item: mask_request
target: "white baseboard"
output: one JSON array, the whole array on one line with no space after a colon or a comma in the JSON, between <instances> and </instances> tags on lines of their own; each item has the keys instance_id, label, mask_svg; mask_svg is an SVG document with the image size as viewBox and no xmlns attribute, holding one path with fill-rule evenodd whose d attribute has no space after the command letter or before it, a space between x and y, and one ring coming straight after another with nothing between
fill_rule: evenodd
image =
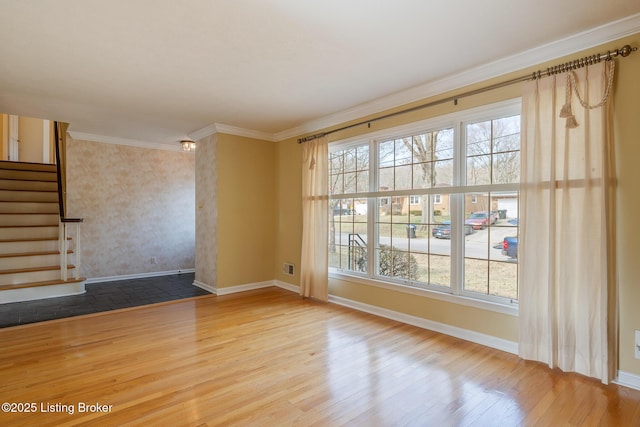
<instances>
[{"instance_id":1,"label":"white baseboard","mask_svg":"<svg viewBox=\"0 0 640 427\"><path fill-rule=\"evenodd\" d=\"M340 297L329 295L329 302L397 321L411 325L441 333L472 342L517 355L518 353L518 343L473 331L441 323L403 313L355 301Z\"/></svg>"},{"instance_id":2,"label":"white baseboard","mask_svg":"<svg viewBox=\"0 0 640 427\"><path fill-rule=\"evenodd\" d=\"M222 288L218 288L196 280L194 280L193 285L219 296L265 288L275 286L297 293L299 288L284 282L274 280L252 283Z\"/></svg>"},{"instance_id":3,"label":"white baseboard","mask_svg":"<svg viewBox=\"0 0 640 427\"><path fill-rule=\"evenodd\" d=\"M496 349L517 355L518 353L518 343L473 331L437 322L391 310L336 296L329 295L329 302L333 303L364 312L404 323L425 329L441 333ZM299 287L280 281L276 280L274 284L278 287L288 290L292 292L299 293Z\"/></svg>"},{"instance_id":4,"label":"white baseboard","mask_svg":"<svg viewBox=\"0 0 640 427\"><path fill-rule=\"evenodd\" d=\"M107 282L126 280L133 279L155 277L163 276L180 274L191 273L195 272L195 268L190 268L188 269L173 270L169 271L153 272L140 273L114 276L100 277L88 278L86 281L87 284Z\"/></svg>"},{"instance_id":5,"label":"white baseboard","mask_svg":"<svg viewBox=\"0 0 640 427\"><path fill-rule=\"evenodd\" d=\"M0 291L0 304L35 300L60 297L66 296L77 295L85 293L85 282L73 282L47 286L43 286L23 288Z\"/></svg>"},{"instance_id":6,"label":"white baseboard","mask_svg":"<svg viewBox=\"0 0 640 427\"><path fill-rule=\"evenodd\" d=\"M274 286L275 285L273 280L268 280L270 281L266 281L234 286L221 288L217 288L217 295L219 296L248 291L251 290L260 289Z\"/></svg>"},{"instance_id":7,"label":"white baseboard","mask_svg":"<svg viewBox=\"0 0 640 427\"><path fill-rule=\"evenodd\" d=\"M200 281L194 280L193 285L211 293L215 295L219 294L218 293L218 290L213 286Z\"/></svg>"},{"instance_id":8,"label":"white baseboard","mask_svg":"<svg viewBox=\"0 0 640 427\"><path fill-rule=\"evenodd\" d=\"M276 280L274 280L274 286L293 292L299 294L300 290L299 286L292 285L288 283L282 281Z\"/></svg>"},{"instance_id":9,"label":"white baseboard","mask_svg":"<svg viewBox=\"0 0 640 427\"><path fill-rule=\"evenodd\" d=\"M618 371L618 375L617 379L612 382L619 385L620 385L638 390L640 390L640 375L638 375L622 371Z\"/></svg>"}]
</instances>

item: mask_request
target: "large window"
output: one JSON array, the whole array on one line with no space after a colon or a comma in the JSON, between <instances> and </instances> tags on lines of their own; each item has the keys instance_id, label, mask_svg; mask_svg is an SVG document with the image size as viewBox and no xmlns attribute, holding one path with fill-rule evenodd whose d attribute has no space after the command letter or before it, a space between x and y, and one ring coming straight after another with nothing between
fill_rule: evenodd
<instances>
[{"instance_id":1,"label":"large window","mask_svg":"<svg viewBox=\"0 0 640 427\"><path fill-rule=\"evenodd\" d=\"M516 303L518 296L517 271L518 212L520 157L520 128L519 103L510 102L499 105L460 113L377 134L367 138L330 144L330 167L329 263L331 271L372 279L376 282L437 291L503 303Z\"/></svg>"}]
</instances>

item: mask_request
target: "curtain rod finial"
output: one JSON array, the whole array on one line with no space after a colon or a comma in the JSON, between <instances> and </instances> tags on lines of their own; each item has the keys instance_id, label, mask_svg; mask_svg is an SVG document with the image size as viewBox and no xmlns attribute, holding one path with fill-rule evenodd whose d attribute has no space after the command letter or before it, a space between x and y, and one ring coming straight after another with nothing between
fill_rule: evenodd
<instances>
[{"instance_id":1,"label":"curtain rod finial","mask_svg":"<svg viewBox=\"0 0 640 427\"><path fill-rule=\"evenodd\" d=\"M629 45L624 45L619 51L619 52L622 57L626 57L632 53L632 52L637 51L638 48L636 47L632 47Z\"/></svg>"}]
</instances>

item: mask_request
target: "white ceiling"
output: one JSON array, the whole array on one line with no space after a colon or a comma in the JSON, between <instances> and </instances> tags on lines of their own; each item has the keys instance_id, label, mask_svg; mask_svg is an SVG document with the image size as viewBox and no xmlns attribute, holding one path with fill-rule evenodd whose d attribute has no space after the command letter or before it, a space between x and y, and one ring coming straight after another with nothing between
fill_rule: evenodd
<instances>
[{"instance_id":1,"label":"white ceiling","mask_svg":"<svg viewBox=\"0 0 640 427\"><path fill-rule=\"evenodd\" d=\"M571 43L582 38L597 44L610 40L600 40L639 31L640 1L620 0L456 0L183 0L1 0L0 5L0 112L66 121L73 132L171 144L185 135L199 135L216 123L279 136L288 135L345 118L336 113L404 100L398 93L429 94L446 80L472 83L472 70L485 70L476 77L482 79L513 70L508 67L532 65L544 60L590 47Z\"/></svg>"}]
</instances>

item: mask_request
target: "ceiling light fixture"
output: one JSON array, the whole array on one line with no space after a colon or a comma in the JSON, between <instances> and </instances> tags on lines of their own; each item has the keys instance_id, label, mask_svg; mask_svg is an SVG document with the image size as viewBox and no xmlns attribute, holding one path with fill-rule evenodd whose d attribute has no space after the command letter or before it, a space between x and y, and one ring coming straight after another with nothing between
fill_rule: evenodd
<instances>
[{"instance_id":1,"label":"ceiling light fixture","mask_svg":"<svg viewBox=\"0 0 640 427\"><path fill-rule=\"evenodd\" d=\"M196 142L190 139L181 139L180 142L182 150L182 151L187 152L191 152L195 151L196 147Z\"/></svg>"}]
</instances>

